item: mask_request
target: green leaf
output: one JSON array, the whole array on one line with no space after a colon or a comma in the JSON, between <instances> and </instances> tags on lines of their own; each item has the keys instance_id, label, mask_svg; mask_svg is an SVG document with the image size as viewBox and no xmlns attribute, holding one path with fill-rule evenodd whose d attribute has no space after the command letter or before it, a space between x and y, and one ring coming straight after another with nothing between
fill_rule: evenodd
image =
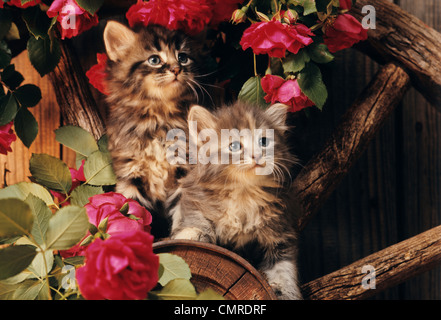
<instances>
[{"instance_id":1,"label":"green leaf","mask_svg":"<svg viewBox=\"0 0 441 320\"><path fill-rule=\"evenodd\" d=\"M180 278L185 279L191 279L191 272L189 267L185 260L178 256L173 254L166 253L158 254L160 263L163 267L163 272L161 276L158 281L164 287L169 281Z\"/></svg>"},{"instance_id":2,"label":"green leaf","mask_svg":"<svg viewBox=\"0 0 441 320\"><path fill-rule=\"evenodd\" d=\"M16 291L18 287L18 285L14 283L14 284L7 283L2 281L0 281L0 300L13 300L14 298L14 294Z\"/></svg>"},{"instance_id":3,"label":"green leaf","mask_svg":"<svg viewBox=\"0 0 441 320\"><path fill-rule=\"evenodd\" d=\"M40 101L42 97L40 88L34 85L30 84L27 84L20 87L14 91L14 95L19 103L22 105L20 106L29 107L33 107L37 105Z\"/></svg>"},{"instance_id":4,"label":"green leaf","mask_svg":"<svg viewBox=\"0 0 441 320\"><path fill-rule=\"evenodd\" d=\"M97 143L91 133L80 127L74 126L63 126L56 130L55 129L56 140L60 143L82 155L88 157L92 153L99 149Z\"/></svg>"},{"instance_id":5,"label":"green leaf","mask_svg":"<svg viewBox=\"0 0 441 320\"><path fill-rule=\"evenodd\" d=\"M14 300L36 300L34 299L43 300L49 300L48 294L47 281L45 280L42 281L38 280L26 280L19 284L14 294Z\"/></svg>"},{"instance_id":6,"label":"green leaf","mask_svg":"<svg viewBox=\"0 0 441 320\"><path fill-rule=\"evenodd\" d=\"M87 11L92 15L94 15L104 3L104 0L76 0L77 4L83 9Z\"/></svg>"},{"instance_id":7,"label":"green leaf","mask_svg":"<svg viewBox=\"0 0 441 320\"><path fill-rule=\"evenodd\" d=\"M10 122L14 119L16 115L18 110L18 106L16 101L13 95L9 93L1 98L0 99L0 126L4 125Z\"/></svg>"},{"instance_id":8,"label":"green leaf","mask_svg":"<svg viewBox=\"0 0 441 320\"><path fill-rule=\"evenodd\" d=\"M47 274L52 268L54 261L54 255L52 250L45 250L43 259L43 252L39 251L32 262L23 273L25 273L27 279L36 278L44 278ZM22 237L16 241L15 245L36 245L28 237ZM46 261L46 266L44 265Z\"/></svg>"},{"instance_id":9,"label":"green leaf","mask_svg":"<svg viewBox=\"0 0 441 320\"><path fill-rule=\"evenodd\" d=\"M314 0L290 0L289 2L295 5L299 5L303 7L304 9L304 13L303 13L305 16L310 14L313 13L317 12L316 1Z\"/></svg>"},{"instance_id":10,"label":"green leaf","mask_svg":"<svg viewBox=\"0 0 441 320\"><path fill-rule=\"evenodd\" d=\"M75 257L70 257L66 258L63 260L65 264L67 264L75 266L80 266L84 264L85 262L85 257L83 256L73 256Z\"/></svg>"},{"instance_id":11,"label":"green leaf","mask_svg":"<svg viewBox=\"0 0 441 320\"><path fill-rule=\"evenodd\" d=\"M301 50L296 54L291 54L286 57L287 58L283 60L283 68L285 73L296 73L302 70L306 65L306 63L310 61L310 58L307 51L305 50Z\"/></svg>"},{"instance_id":12,"label":"green leaf","mask_svg":"<svg viewBox=\"0 0 441 320\"><path fill-rule=\"evenodd\" d=\"M24 79L20 72L16 71L15 69L15 65L11 64L6 67L1 74L1 79L6 85L10 90L15 90L24 80Z\"/></svg>"},{"instance_id":13,"label":"green leaf","mask_svg":"<svg viewBox=\"0 0 441 320\"><path fill-rule=\"evenodd\" d=\"M95 196L95 195L104 193L104 191L102 187L98 187L87 185L80 185L72 191L71 195L70 202L72 205L83 206L87 204L89 202L89 198Z\"/></svg>"},{"instance_id":14,"label":"green leaf","mask_svg":"<svg viewBox=\"0 0 441 320\"><path fill-rule=\"evenodd\" d=\"M12 54L11 51L7 45L8 44L4 41L0 41L0 69L3 69L7 67L10 63L12 58Z\"/></svg>"},{"instance_id":15,"label":"green leaf","mask_svg":"<svg viewBox=\"0 0 441 320\"><path fill-rule=\"evenodd\" d=\"M193 300L197 298L197 294L194 287L191 282L187 279L174 279L167 283L167 284L162 290L158 291L153 291L149 293L150 297L155 298L161 300Z\"/></svg>"},{"instance_id":16,"label":"green leaf","mask_svg":"<svg viewBox=\"0 0 441 320\"><path fill-rule=\"evenodd\" d=\"M55 204L53 199L50 193L42 186L38 184L29 182L22 182L0 189L0 199L12 198L16 198L21 200L25 200L28 196L30 194L34 195L45 202L48 207Z\"/></svg>"},{"instance_id":17,"label":"green leaf","mask_svg":"<svg viewBox=\"0 0 441 320\"><path fill-rule=\"evenodd\" d=\"M6 36L5 37L6 40L20 40L20 36L18 28L16 24L14 23L12 23L10 28Z\"/></svg>"},{"instance_id":18,"label":"green leaf","mask_svg":"<svg viewBox=\"0 0 441 320\"><path fill-rule=\"evenodd\" d=\"M328 63L334 60L334 56L330 53L327 46L323 43L314 43L307 47L307 48L309 55L314 62L319 63Z\"/></svg>"},{"instance_id":19,"label":"green leaf","mask_svg":"<svg viewBox=\"0 0 441 320\"><path fill-rule=\"evenodd\" d=\"M12 16L10 11L8 10L2 9L4 10L0 10L0 40L2 40L6 35L10 29L11 28L12 20Z\"/></svg>"},{"instance_id":20,"label":"green leaf","mask_svg":"<svg viewBox=\"0 0 441 320\"><path fill-rule=\"evenodd\" d=\"M37 253L35 246L27 245L15 245L0 249L0 280L6 279L20 273L28 267L32 262Z\"/></svg>"},{"instance_id":21,"label":"green leaf","mask_svg":"<svg viewBox=\"0 0 441 320\"><path fill-rule=\"evenodd\" d=\"M34 6L24 9L22 12L22 18L25 22L28 29L31 35L37 39L44 38L48 38L48 31L51 25L51 20L46 13L41 10L38 6Z\"/></svg>"},{"instance_id":22,"label":"green leaf","mask_svg":"<svg viewBox=\"0 0 441 320\"><path fill-rule=\"evenodd\" d=\"M38 134L39 128L38 123L32 113L25 107L21 107L17 113L14 122L15 131L17 135L26 147L29 148L32 144Z\"/></svg>"},{"instance_id":23,"label":"green leaf","mask_svg":"<svg viewBox=\"0 0 441 320\"><path fill-rule=\"evenodd\" d=\"M34 299L49 300L48 293L48 285L46 280L27 280L17 285L16 290L14 293L13 298L15 300L36 300Z\"/></svg>"},{"instance_id":24,"label":"green leaf","mask_svg":"<svg viewBox=\"0 0 441 320\"><path fill-rule=\"evenodd\" d=\"M48 229L46 235L46 241L47 247L56 250L65 250L69 249L80 241L87 233L89 226L89 221L85 208L70 205L62 208L50 219Z\"/></svg>"},{"instance_id":25,"label":"green leaf","mask_svg":"<svg viewBox=\"0 0 441 320\"><path fill-rule=\"evenodd\" d=\"M220 294L214 291L213 289L209 288L208 289L198 295L196 300L225 300L225 298Z\"/></svg>"},{"instance_id":26,"label":"green leaf","mask_svg":"<svg viewBox=\"0 0 441 320\"><path fill-rule=\"evenodd\" d=\"M321 70L313 63L308 63L306 67L299 73L298 78L298 83L300 88L305 95L312 101L313 101L320 110L322 109L327 99L328 93L325 85L322 80Z\"/></svg>"},{"instance_id":27,"label":"green leaf","mask_svg":"<svg viewBox=\"0 0 441 320\"><path fill-rule=\"evenodd\" d=\"M264 99L265 93L262 88L261 83L261 76L257 76L249 79L245 82L238 96L240 100L248 102L252 104L256 104L264 107L268 106Z\"/></svg>"},{"instance_id":28,"label":"green leaf","mask_svg":"<svg viewBox=\"0 0 441 320\"><path fill-rule=\"evenodd\" d=\"M111 164L111 158L109 153L104 153L100 151L95 151L89 156L85 162L84 169L84 174L86 179L89 184L94 185L102 186L103 185L112 185L116 184L116 177Z\"/></svg>"},{"instance_id":29,"label":"green leaf","mask_svg":"<svg viewBox=\"0 0 441 320\"><path fill-rule=\"evenodd\" d=\"M53 252L49 250L44 252L44 259L43 256L43 252L39 252L34 259L28 268L32 273L33 274L33 278L36 277L42 278L46 276L48 274L45 272L50 272L54 263L54 256ZM46 267L45 265L46 262Z\"/></svg>"},{"instance_id":30,"label":"green leaf","mask_svg":"<svg viewBox=\"0 0 441 320\"><path fill-rule=\"evenodd\" d=\"M71 176L69 169L66 164L59 159L49 155L45 154L33 154L30 160L30 171L32 175L36 182L52 190L63 192L64 194L68 194L70 190L72 185L72 181Z\"/></svg>"},{"instance_id":31,"label":"green leaf","mask_svg":"<svg viewBox=\"0 0 441 320\"><path fill-rule=\"evenodd\" d=\"M32 194L29 194L25 201L29 206L34 217L34 223L31 232L32 235L37 244L44 245L45 241L46 232L48 228L49 221L52 216L52 212L47 206L45 202Z\"/></svg>"},{"instance_id":32,"label":"green leaf","mask_svg":"<svg viewBox=\"0 0 441 320\"><path fill-rule=\"evenodd\" d=\"M105 153L108 152L109 152L108 147L108 137L107 135L103 135L98 141L97 143L100 151Z\"/></svg>"},{"instance_id":33,"label":"green leaf","mask_svg":"<svg viewBox=\"0 0 441 320\"><path fill-rule=\"evenodd\" d=\"M34 220L34 218L30 208L26 203L18 199L2 199L0 202L0 238L12 237L17 236L25 235L29 235L31 232Z\"/></svg>"},{"instance_id":34,"label":"green leaf","mask_svg":"<svg viewBox=\"0 0 441 320\"><path fill-rule=\"evenodd\" d=\"M61 51L59 43L56 39L53 40L49 37L36 39L35 37L31 36L28 41L27 46L28 53L31 63L38 72L42 77L52 71L58 64L60 60L61 55Z\"/></svg>"}]
</instances>

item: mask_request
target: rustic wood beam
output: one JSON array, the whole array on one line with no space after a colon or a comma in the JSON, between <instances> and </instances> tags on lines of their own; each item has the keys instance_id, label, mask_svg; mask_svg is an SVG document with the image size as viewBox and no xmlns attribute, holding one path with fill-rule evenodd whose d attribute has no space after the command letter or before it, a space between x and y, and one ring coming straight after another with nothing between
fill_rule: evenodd
<instances>
[{"instance_id":1,"label":"rustic wood beam","mask_svg":"<svg viewBox=\"0 0 441 320\"><path fill-rule=\"evenodd\" d=\"M401 68L394 64L386 64L381 69L358 99L348 110L344 116L341 123L327 142L321 152L310 160L298 175L293 184L293 194L297 195L297 199L300 213L298 219L298 226L301 231L310 218L321 206L331 194L339 183L366 148L381 126L401 100L409 85L410 81L408 74Z\"/></svg>"},{"instance_id":2,"label":"rustic wood beam","mask_svg":"<svg viewBox=\"0 0 441 320\"><path fill-rule=\"evenodd\" d=\"M358 0L356 4L350 12L361 21L365 15L362 12L362 8L369 5L376 9L376 29L372 29L368 30L368 41L370 46L369 50L363 51L368 47L360 45L360 49L377 61L381 56L380 61L397 61L411 76L413 86L420 91L431 104L441 112L441 34L435 30L427 26L424 22L392 3L385 0Z\"/></svg>"},{"instance_id":3,"label":"rustic wood beam","mask_svg":"<svg viewBox=\"0 0 441 320\"><path fill-rule=\"evenodd\" d=\"M90 90L89 84L81 65L69 40L64 40L60 42L61 50L61 59L56 69L49 74L63 118L66 124L77 125L92 133L96 139L100 138L104 133L104 124L98 110L96 102Z\"/></svg>"},{"instance_id":4,"label":"rustic wood beam","mask_svg":"<svg viewBox=\"0 0 441 320\"><path fill-rule=\"evenodd\" d=\"M431 269L441 264L441 225L425 232L375 253L353 263L341 269L305 284L302 287L305 299L318 300L326 299L327 300L365 299L395 285ZM371 288L375 285L375 289Z\"/></svg>"}]
</instances>

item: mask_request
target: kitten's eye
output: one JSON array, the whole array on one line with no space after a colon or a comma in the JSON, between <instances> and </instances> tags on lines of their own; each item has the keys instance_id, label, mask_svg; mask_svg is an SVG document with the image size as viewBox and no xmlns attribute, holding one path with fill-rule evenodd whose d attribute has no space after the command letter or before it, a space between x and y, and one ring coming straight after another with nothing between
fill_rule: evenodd
<instances>
[{"instance_id":1,"label":"kitten's eye","mask_svg":"<svg viewBox=\"0 0 441 320\"><path fill-rule=\"evenodd\" d=\"M147 61L151 66L159 66L161 63L161 59L158 55L154 55L150 57L149 57Z\"/></svg>"},{"instance_id":2,"label":"kitten's eye","mask_svg":"<svg viewBox=\"0 0 441 320\"><path fill-rule=\"evenodd\" d=\"M261 137L258 141L259 146L264 148L269 146L270 142L270 140L269 139L265 137Z\"/></svg>"},{"instance_id":3,"label":"kitten's eye","mask_svg":"<svg viewBox=\"0 0 441 320\"><path fill-rule=\"evenodd\" d=\"M182 65L186 65L190 63L190 60L187 54L183 53L179 53L178 56L178 62Z\"/></svg>"},{"instance_id":4,"label":"kitten's eye","mask_svg":"<svg viewBox=\"0 0 441 320\"><path fill-rule=\"evenodd\" d=\"M242 146L240 142L239 141L236 141L232 142L229 146L229 150L232 152L237 152L241 150L242 148Z\"/></svg>"}]
</instances>

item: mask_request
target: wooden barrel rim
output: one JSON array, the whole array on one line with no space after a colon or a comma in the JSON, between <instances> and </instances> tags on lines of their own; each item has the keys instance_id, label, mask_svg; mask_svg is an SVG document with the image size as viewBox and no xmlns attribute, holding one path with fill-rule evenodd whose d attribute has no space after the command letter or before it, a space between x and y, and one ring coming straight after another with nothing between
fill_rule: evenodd
<instances>
[{"instance_id":1,"label":"wooden barrel rim","mask_svg":"<svg viewBox=\"0 0 441 320\"><path fill-rule=\"evenodd\" d=\"M191 240L176 240L171 239L155 242L153 245L153 250L163 249L169 247L194 247L219 254L223 257L233 261L242 267L254 277L262 286L272 300L277 300L277 297L271 287L266 280L259 271L254 268L250 263L243 258L237 254L229 250L214 244Z\"/></svg>"}]
</instances>

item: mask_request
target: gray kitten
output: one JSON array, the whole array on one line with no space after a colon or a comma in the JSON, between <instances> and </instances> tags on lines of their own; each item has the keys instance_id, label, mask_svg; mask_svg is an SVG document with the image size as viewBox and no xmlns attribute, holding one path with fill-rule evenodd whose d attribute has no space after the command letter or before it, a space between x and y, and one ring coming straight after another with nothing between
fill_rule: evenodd
<instances>
[{"instance_id":1,"label":"gray kitten","mask_svg":"<svg viewBox=\"0 0 441 320\"><path fill-rule=\"evenodd\" d=\"M280 104L273 105L266 110L237 101L234 105L223 107L212 113L197 105L191 108L188 116L190 131L193 125L199 135L205 142L190 136L190 141L198 150L197 163L187 176L180 180L180 186L169 200L170 214L172 221L172 238L195 240L217 244L234 251L244 257L265 275L279 299L302 299L301 292L299 287L296 261L297 257L297 235L294 226L293 216L288 209L290 198L287 186L290 180L289 169L297 160L290 154L285 139L287 106Z\"/></svg>"}]
</instances>

